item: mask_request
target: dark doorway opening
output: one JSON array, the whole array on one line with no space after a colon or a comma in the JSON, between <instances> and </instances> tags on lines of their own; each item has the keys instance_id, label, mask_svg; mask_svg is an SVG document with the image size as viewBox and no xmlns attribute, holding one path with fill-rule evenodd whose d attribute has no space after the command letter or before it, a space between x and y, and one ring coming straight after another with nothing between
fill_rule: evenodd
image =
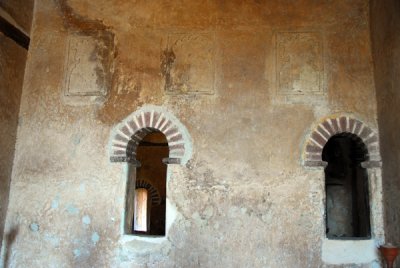
<instances>
[{"instance_id":1,"label":"dark doorway opening","mask_svg":"<svg viewBox=\"0 0 400 268\"><path fill-rule=\"evenodd\" d=\"M361 166L361 163L368 160L368 152L365 145L360 138L352 134L344 133L331 137L323 148L322 159L328 163L325 169L326 213L326 234L328 238L335 239L367 239L371 237L368 179L367 170Z\"/></svg>"}]
</instances>

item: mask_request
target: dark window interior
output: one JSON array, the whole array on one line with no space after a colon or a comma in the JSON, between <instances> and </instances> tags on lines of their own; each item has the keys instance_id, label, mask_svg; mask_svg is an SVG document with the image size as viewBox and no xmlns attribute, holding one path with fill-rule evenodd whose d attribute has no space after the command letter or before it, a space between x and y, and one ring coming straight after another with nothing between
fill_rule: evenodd
<instances>
[{"instance_id":1,"label":"dark window interior","mask_svg":"<svg viewBox=\"0 0 400 268\"><path fill-rule=\"evenodd\" d=\"M368 185L368 177L366 169L361 166L361 163L368 160L368 153L365 145L358 136L347 134L332 136L326 144L323 150L322 159L328 163L325 172L326 210L326 234L328 238L337 239L366 239L371 237L369 200Z\"/></svg>"},{"instance_id":2,"label":"dark window interior","mask_svg":"<svg viewBox=\"0 0 400 268\"><path fill-rule=\"evenodd\" d=\"M150 206L149 210L149 228L147 232L139 232L134 230L134 223L132 226L132 233L136 234L155 235L165 235L166 203L166 185L167 165L162 162L162 158L167 158L169 154L169 147L165 136L162 132L155 131L145 136L138 146L136 154L137 159L142 165L136 169L136 188L146 187L146 184L139 185L138 182L145 181L152 185L152 189L148 189L150 192L155 189L158 191L160 199L156 201L150 202L147 204Z\"/></svg>"}]
</instances>

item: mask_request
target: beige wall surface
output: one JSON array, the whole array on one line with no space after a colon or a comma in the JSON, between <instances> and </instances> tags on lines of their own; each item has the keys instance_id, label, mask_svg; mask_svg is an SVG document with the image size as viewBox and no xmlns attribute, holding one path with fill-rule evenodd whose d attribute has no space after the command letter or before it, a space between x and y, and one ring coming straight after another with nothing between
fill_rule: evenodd
<instances>
[{"instance_id":1,"label":"beige wall surface","mask_svg":"<svg viewBox=\"0 0 400 268\"><path fill-rule=\"evenodd\" d=\"M378 112L379 128L381 139L381 150L383 166L383 183L385 207L385 213L386 241L398 245L400 236L400 227L398 223L400 218L400 206L398 200L400 192L400 168L398 163L400 162L400 142L398 135L400 128L400 117L397 115L399 110L400 96L400 1L371 1L371 31L376 89Z\"/></svg>"},{"instance_id":2,"label":"beige wall surface","mask_svg":"<svg viewBox=\"0 0 400 268\"><path fill-rule=\"evenodd\" d=\"M369 27L369 6L366 0L341 1L123 1L41 0L36 2L31 44L21 104L20 122L6 231L19 230L14 242L7 250L12 267L330 267L321 257L322 242L325 236L324 211L324 180L323 169L306 168L301 164L305 142L316 124L329 117L344 115L360 120L377 133L377 115ZM131 114L146 105L157 105L174 115L186 127L191 138L192 157L185 165L168 165L167 205L168 231L166 238L154 239L122 236L122 231L127 173L126 163L110 163L110 140L115 126ZM378 264L373 259L359 266L369 267Z\"/></svg>"},{"instance_id":3,"label":"beige wall surface","mask_svg":"<svg viewBox=\"0 0 400 268\"><path fill-rule=\"evenodd\" d=\"M5 220L9 196L9 191L15 148L20 100L21 96L26 58L26 50L20 47L12 40L0 33L0 149L0 223L0 234L3 234Z\"/></svg>"}]
</instances>

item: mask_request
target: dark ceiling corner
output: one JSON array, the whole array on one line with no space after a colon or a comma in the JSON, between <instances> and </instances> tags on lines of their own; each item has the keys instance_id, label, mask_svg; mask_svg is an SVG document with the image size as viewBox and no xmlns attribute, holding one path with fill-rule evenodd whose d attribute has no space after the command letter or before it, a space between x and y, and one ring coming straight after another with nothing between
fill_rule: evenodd
<instances>
[{"instance_id":1,"label":"dark ceiling corner","mask_svg":"<svg viewBox=\"0 0 400 268\"><path fill-rule=\"evenodd\" d=\"M27 51L29 48L30 38L25 34L2 17L0 15L0 32L2 33L13 40L20 46L26 49Z\"/></svg>"}]
</instances>

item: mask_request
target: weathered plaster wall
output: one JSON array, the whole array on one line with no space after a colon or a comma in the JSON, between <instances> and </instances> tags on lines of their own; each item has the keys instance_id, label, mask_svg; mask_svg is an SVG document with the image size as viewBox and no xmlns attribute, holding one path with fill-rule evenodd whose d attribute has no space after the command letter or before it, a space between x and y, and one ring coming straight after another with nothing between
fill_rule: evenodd
<instances>
[{"instance_id":1,"label":"weathered plaster wall","mask_svg":"<svg viewBox=\"0 0 400 268\"><path fill-rule=\"evenodd\" d=\"M18 137L7 226L7 231L19 228L14 244L9 249L12 266L52 267L312 267L331 266L323 263L321 249L324 236L323 171L303 168L301 158L306 136L320 120L333 114L346 114L359 119L376 131L376 108L369 34L369 6L366 0L342 1L141 1L123 1L41 0L36 3L30 53L22 99ZM114 164L109 161L109 141L113 127L145 104L162 106L177 117L187 128L192 139L193 155L187 165L172 165L168 167L167 218L176 220L167 223L168 237L153 240L122 236L123 207L127 173L126 164ZM361 259L366 267L373 265L374 259Z\"/></svg>"},{"instance_id":2,"label":"weathered plaster wall","mask_svg":"<svg viewBox=\"0 0 400 268\"><path fill-rule=\"evenodd\" d=\"M16 138L19 108L25 67L26 55L26 50L20 47L12 40L0 33L0 146L1 150L0 155L0 234L3 234L5 220L9 197L9 188L13 164Z\"/></svg>"},{"instance_id":3,"label":"weathered plaster wall","mask_svg":"<svg viewBox=\"0 0 400 268\"><path fill-rule=\"evenodd\" d=\"M400 161L400 142L398 136L400 132L400 119L397 115L400 101L400 25L400 2L395 0L389 0L387 1L371 1L371 32L375 73L375 80L377 96L379 128L381 139L381 151L383 163L383 180L385 204L385 221L387 242L400 246L400 227L398 223L400 219L400 206L398 201L400 194L400 168L398 164Z\"/></svg>"}]
</instances>

